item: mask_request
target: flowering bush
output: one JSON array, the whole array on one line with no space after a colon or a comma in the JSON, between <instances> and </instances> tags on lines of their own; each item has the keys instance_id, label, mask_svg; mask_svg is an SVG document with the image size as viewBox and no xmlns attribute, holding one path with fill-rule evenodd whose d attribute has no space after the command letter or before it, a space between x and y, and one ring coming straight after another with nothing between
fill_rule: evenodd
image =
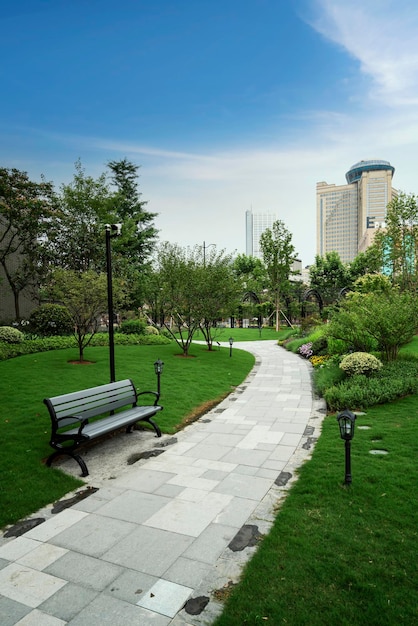
<instances>
[{"instance_id":1,"label":"flowering bush","mask_svg":"<svg viewBox=\"0 0 418 626\"><path fill-rule=\"evenodd\" d=\"M339 366L346 374L348 376L352 376L361 374L368 376L377 371L382 367L381 361L371 354L363 352L355 352L348 355L343 358Z\"/></svg>"},{"instance_id":2,"label":"flowering bush","mask_svg":"<svg viewBox=\"0 0 418 626\"><path fill-rule=\"evenodd\" d=\"M7 326L2 326L4 327L0 327L0 342L11 344L17 344L23 341L24 336L22 332L15 328Z\"/></svg>"},{"instance_id":3,"label":"flowering bush","mask_svg":"<svg viewBox=\"0 0 418 626\"><path fill-rule=\"evenodd\" d=\"M308 359L313 355L312 346L312 341L307 343L300 346L298 351L300 355Z\"/></svg>"},{"instance_id":4,"label":"flowering bush","mask_svg":"<svg viewBox=\"0 0 418 626\"><path fill-rule=\"evenodd\" d=\"M321 367L330 358L329 355L324 355L316 356L318 355L314 355L309 358L309 359L313 367Z\"/></svg>"}]
</instances>

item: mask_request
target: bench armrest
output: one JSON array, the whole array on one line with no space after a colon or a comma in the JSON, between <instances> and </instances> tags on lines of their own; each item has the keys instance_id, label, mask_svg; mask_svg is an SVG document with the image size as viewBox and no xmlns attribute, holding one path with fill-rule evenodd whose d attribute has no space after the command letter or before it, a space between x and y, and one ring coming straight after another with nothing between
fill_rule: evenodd
<instances>
[{"instance_id":1,"label":"bench armrest","mask_svg":"<svg viewBox=\"0 0 418 626\"><path fill-rule=\"evenodd\" d=\"M141 395L147 394L151 394L155 396L154 406L156 406L158 402L160 395L158 392L152 391L144 391L137 393L138 398Z\"/></svg>"},{"instance_id":2,"label":"bench armrest","mask_svg":"<svg viewBox=\"0 0 418 626\"><path fill-rule=\"evenodd\" d=\"M75 415L70 415L72 416L68 416L56 419L57 425L57 429L60 428L59 422L64 420L73 419L80 423L78 434L79 436L82 432L82 430L87 423L88 423L88 419L87 418L83 418L79 416Z\"/></svg>"}]
</instances>

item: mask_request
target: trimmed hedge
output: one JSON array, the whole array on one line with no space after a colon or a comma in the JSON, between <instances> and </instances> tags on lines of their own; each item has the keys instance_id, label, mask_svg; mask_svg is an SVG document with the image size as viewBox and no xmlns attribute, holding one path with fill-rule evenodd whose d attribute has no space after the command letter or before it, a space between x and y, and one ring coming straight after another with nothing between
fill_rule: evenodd
<instances>
[{"instance_id":1,"label":"trimmed hedge","mask_svg":"<svg viewBox=\"0 0 418 626\"><path fill-rule=\"evenodd\" d=\"M66 348L77 347L75 336L69 337L49 337L37 339L26 339L19 344L10 344L0 343L0 361L16 357L21 355ZM132 335L114 334L114 345L163 345L171 342L169 339L160 335ZM104 346L108 345L108 333L98 333L93 336L90 346Z\"/></svg>"}]
</instances>

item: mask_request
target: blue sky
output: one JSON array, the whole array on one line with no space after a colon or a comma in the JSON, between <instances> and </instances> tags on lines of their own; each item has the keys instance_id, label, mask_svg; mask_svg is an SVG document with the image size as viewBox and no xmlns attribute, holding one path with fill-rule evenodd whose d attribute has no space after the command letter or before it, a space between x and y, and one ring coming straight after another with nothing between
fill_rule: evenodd
<instances>
[{"instance_id":1,"label":"blue sky","mask_svg":"<svg viewBox=\"0 0 418 626\"><path fill-rule=\"evenodd\" d=\"M294 246L304 265L313 262L316 251L316 182L344 184L346 171L358 160L373 158L389 160L395 168L394 186L407 193L418 193L418 2L412 0L98 0L0 0L0 86L0 165L25 170L36 181L43 174L58 187L73 178L75 160L80 159L88 175L99 176L108 161L126 157L141 166L140 187L149 209L159 214L155 222L161 238L184 246L213 243L229 252L245 252L245 211L276 213L292 233Z\"/></svg>"}]
</instances>

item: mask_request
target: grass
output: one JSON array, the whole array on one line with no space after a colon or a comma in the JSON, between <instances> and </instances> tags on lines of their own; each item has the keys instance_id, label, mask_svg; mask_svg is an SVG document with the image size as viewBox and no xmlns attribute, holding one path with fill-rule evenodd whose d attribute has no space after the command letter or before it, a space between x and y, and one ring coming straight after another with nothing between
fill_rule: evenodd
<instances>
[{"instance_id":1,"label":"grass","mask_svg":"<svg viewBox=\"0 0 418 626\"><path fill-rule=\"evenodd\" d=\"M2 453L0 457L0 528L17 521L59 498L83 483L56 469L47 468L42 462L52 451L49 445L50 420L43 398L106 383L109 379L108 347L96 347L85 350L85 358L91 364L77 365L68 362L77 359L77 349L66 349L27 355L0 362L0 439L2 443ZM229 348L208 352L205 345L192 345L189 358L180 357L178 347L174 343L161 346L115 346L116 379L131 377L139 390L156 389L156 379L153 364L158 357L164 361L164 370L161 379L161 403L165 408L158 416L158 422L163 432L173 433L186 423L190 422L219 401L244 380L254 364L254 357L250 353L234 348L233 357L229 358Z\"/></svg>"},{"instance_id":2,"label":"grass","mask_svg":"<svg viewBox=\"0 0 418 626\"><path fill-rule=\"evenodd\" d=\"M263 624L298 626L322 626L326 624L344 626L408 626L417 623L418 591L416 502L418 439L418 395L413 395L395 402L369 408L366 415L357 417L356 433L352 443L352 486L344 486L344 444L339 437L335 415L325 417L322 433L310 460L300 468L299 479L293 486L281 507L271 531L261 542L256 554L246 567L239 585L233 590L215 626L239 626ZM372 455L369 450L388 451L386 455ZM358 426L370 426L363 430Z\"/></svg>"}]
</instances>

